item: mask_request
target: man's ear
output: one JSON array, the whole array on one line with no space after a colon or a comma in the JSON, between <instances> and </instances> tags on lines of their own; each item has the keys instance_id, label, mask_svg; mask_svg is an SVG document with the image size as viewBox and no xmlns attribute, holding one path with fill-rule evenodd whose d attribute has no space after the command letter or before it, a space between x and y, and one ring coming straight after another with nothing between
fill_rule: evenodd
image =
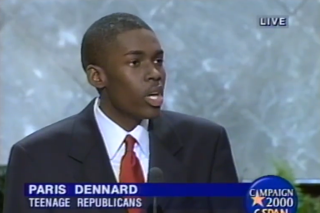
<instances>
[{"instance_id":1,"label":"man's ear","mask_svg":"<svg viewBox=\"0 0 320 213\"><path fill-rule=\"evenodd\" d=\"M88 82L94 87L98 89L102 89L107 86L107 82L108 83L106 74L102 68L98 66L92 65L88 65L86 69L86 73Z\"/></svg>"}]
</instances>

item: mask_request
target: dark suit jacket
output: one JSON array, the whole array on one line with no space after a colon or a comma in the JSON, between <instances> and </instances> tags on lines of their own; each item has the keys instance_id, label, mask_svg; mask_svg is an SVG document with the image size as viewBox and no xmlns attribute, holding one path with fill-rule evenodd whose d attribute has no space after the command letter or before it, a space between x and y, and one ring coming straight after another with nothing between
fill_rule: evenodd
<instances>
[{"instance_id":1,"label":"dark suit jacket","mask_svg":"<svg viewBox=\"0 0 320 213\"><path fill-rule=\"evenodd\" d=\"M113 209L79 209L75 210L53 209L45 209L37 210L28 208L28 202L24 195L24 183L79 183L83 182L98 183L112 183L116 182L106 149L94 118L92 101L83 111L78 114L65 119L42 129L21 140L12 147L7 171L4 209L4 213L50 213L62 213L66 212L87 213L95 213L126 212L125 210ZM229 142L224 128L207 120L164 110L160 117L150 121L149 133L150 137L150 167L158 167L163 170L165 182L172 183L234 183L238 181ZM178 212L233 213L243 206L234 199L226 198L159 198L158 201L164 212Z\"/></svg>"}]
</instances>

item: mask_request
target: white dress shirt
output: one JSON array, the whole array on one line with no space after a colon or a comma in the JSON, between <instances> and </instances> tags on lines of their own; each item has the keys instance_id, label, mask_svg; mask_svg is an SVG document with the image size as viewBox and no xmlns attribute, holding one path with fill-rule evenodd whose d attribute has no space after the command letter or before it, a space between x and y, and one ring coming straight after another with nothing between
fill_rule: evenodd
<instances>
[{"instance_id":1,"label":"white dress shirt","mask_svg":"<svg viewBox=\"0 0 320 213\"><path fill-rule=\"evenodd\" d=\"M129 134L135 138L139 142L135 145L134 150L139 160L142 167L143 172L146 182L149 165L149 143L148 124L148 120L143 120L140 125L136 126L132 131L128 132L122 128L106 116L101 110L99 106L99 98L97 98L94 105L94 114L97 124L106 147L107 152L109 156L112 167L117 181L119 181L120 168L121 160L125 152L125 146L124 141L125 137Z\"/></svg>"}]
</instances>

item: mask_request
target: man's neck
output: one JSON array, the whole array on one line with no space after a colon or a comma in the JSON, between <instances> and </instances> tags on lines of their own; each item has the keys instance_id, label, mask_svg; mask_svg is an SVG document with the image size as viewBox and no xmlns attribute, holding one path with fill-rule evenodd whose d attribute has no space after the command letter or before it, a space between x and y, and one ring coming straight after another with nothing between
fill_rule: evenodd
<instances>
[{"instance_id":1,"label":"man's neck","mask_svg":"<svg viewBox=\"0 0 320 213\"><path fill-rule=\"evenodd\" d=\"M130 131L131 131L137 126L141 123L142 120L140 119L136 119L132 118L132 116L120 112L113 107L108 104L107 102L100 99L100 101L99 106L102 112L111 120L125 130L129 132Z\"/></svg>"}]
</instances>

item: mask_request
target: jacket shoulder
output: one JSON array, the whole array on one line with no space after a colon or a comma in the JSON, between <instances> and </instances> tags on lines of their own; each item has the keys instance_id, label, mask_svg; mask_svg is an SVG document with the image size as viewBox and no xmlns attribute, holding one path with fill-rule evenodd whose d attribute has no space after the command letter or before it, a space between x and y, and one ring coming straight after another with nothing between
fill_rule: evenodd
<instances>
[{"instance_id":1,"label":"jacket shoulder","mask_svg":"<svg viewBox=\"0 0 320 213\"><path fill-rule=\"evenodd\" d=\"M27 136L16 143L15 143L13 147L18 146L22 148L28 152L28 151L35 152L40 149L45 150L45 148L50 149L54 148L55 147L59 147L64 140L65 142L69 136L71 138L73 127L75 123L76 119L76 115L69 117L42 128Z\"/></svg>"},{"instance_id":2,"label":"jacket shoulder","mask_svg":"<svg viewBox=\"0 0 320 213\"><path fill-rule=\"evenodd\" d=\"M219 133L224 130L224 127L219 124L216 123L207 119L195 116L193 116L181 113L170 111L162 111L163 116L171 122L174 126L178 128L180 127L184 129L189 128L193 130L200 131L207 131Z\"/></svg>"}]
</instances>

